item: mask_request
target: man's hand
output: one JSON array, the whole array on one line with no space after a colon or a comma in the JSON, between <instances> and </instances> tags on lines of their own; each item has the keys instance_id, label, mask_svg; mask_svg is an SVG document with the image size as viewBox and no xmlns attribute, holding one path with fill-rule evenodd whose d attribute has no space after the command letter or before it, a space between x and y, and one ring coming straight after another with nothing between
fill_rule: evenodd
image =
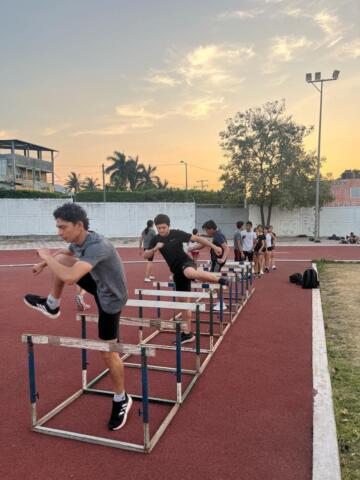
<instances>
[{"instance_id":1,"label":"man's hand","mask_svg":"<svg viewBox=\"0 0 360 480\"><path fill-rule=\"evenodd\" d=\"M222 258L218 258L217 261L217 263L222 264L226 263L224 262L226 261Z\"/></svg>"},{"instance_id":2,"label":"man's hand","mask_svg":"<svg viewBox=\"0 0 360 480\"><path fill-rule=\"evenodd\" d=\"M44 260L46 260L47 257L51 256L51 254L50 249L46 248L40 248L42 249L38 249L37 252L38 256Z\"/></svg>"},{"instance_id":3,"label":"man's hand","mask_svg":"<svg viewBox=\"0 0 360 480\"><path fill-rule=\"evenodd\" d=\"M44 262L40 262L42 263L35 264L32 268L32 271L35 276L39 275L42 272L46 265Z\"/></svg>"},{"instance_id":4,"label":"man's hand","mask_svg":"<svg viewBox=\"0 0 360 480\"><path fill-rule=\"evenodd\" d=\"M223 253L222 248L218 246L213 246L213 249L217 256L221 256Z\"/></svg>"}]
</instances>

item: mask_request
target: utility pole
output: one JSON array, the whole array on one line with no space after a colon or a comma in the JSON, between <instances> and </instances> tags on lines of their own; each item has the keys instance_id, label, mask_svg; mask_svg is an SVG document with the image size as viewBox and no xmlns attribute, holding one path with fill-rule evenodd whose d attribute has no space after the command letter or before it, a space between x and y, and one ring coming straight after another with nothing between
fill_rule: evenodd
<instances>
[{"instance_id":1,"label":"utility pole","mask_svg":"<svg viewBox=\"0 0 360 480\"><path fill-rule=\"evenodd\" d=\"M186 202L188 202L188 177L187 162L181 160L180 163L184 164L185 168L185 180L186 196Z\"/></svg>"},{"instance_id":2,"label":"utility pole","mask_svg":"<svg viewBox=\"0 0 360 480\"><path fill-rule=\"evenodd\" d=\"M316 184L315 214L315 224L314 239L316 243L320 243L320 172L321 158L320 154L321 148L321 139L322 117L323 88L323 82L334 81L338 79L340 71L335 69L333 73L332 78L321 79L321 72L316 72L314 80L312 78L312 74L307 72L306 77L306 82L312 84L320 94L320 107L319 118L318 141L317 167ZM315 83L321 83L320 88L319 89Z\"/></svg>"},{"instance_id":3,"label":"utility pole","mask_svg":"<svg viewBox=\"0 0 360 480\"><path fill-rule=\"evenodd\" d=\"M102 175L103 191L103 202L106 202L106 192L105 175L105 168L103 163L102 166Z\"/></svg>"},{"instance_id":4,"label":"utility pole","mask_svg":"<svg viewBox=\"0 0 360 480\"><path fill-rule=\"evenodd\" d=\"M208 185L208 180L204 179L202 179L195 182L200 184L201 191L202 189L203 191L205 187L206 188Z\"/></svg>"}]
</instances>

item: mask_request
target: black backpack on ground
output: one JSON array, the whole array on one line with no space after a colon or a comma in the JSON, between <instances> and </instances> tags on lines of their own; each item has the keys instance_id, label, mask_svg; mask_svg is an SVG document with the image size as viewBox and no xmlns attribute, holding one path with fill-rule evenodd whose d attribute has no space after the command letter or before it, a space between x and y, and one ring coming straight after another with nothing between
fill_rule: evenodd
<instances>
[{"instance_id":1,"label":"black backpack on ground","mask_svg":"<svg viewBox=\"0 0 360 480\"><path fill-rule=\"evenodd\" d=\"M308 289L317 288L318 288L319 284L317 273L313 268L305 270L305 271L302 277L302 288Z\"/></svg>"},{"instance_id":2,"label":"black backpack on ground","mask_svg":"<svg viewBox=\"0 0 360 480\"><path fill-rule=\"evenodd\" d=\"M295 273L289 276L289 281L298 285L302 285L302 277L301 273Z\"/></svg>"}]
</instances>

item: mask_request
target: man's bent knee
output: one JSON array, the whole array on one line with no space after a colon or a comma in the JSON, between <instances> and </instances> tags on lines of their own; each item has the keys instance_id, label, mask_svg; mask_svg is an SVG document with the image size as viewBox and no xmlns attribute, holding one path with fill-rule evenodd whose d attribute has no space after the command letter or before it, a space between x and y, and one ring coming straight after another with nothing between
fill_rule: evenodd
<instances>
[{"instance_id":1,"label":"man's bent knee","mask_svg":"<svg viewBox=\"0 0 360 480\"><path fill-rule=\"evenodd\" d=\"M183 272L185 277L189 279L195 279L196 275L196 270L192 267L186 267Z\"/></svg>"}]
</instances>

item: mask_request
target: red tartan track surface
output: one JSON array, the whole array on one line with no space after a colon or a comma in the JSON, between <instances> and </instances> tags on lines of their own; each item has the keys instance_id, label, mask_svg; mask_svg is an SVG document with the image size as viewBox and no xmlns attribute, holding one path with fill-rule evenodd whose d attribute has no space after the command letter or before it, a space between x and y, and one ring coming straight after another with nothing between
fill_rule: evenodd
<instances>
[{"instance_id":1,"label":"red tartan track surface","mask_svg":"<svg viewBox=\"0 0 360 480\"><path fill-rule=\"evenodd\" d=\"M51 277L48 271L34 278L29 267L0 267L1 316L1 394L0 477L5 480L74 479L133 479L300 480L310 480L312 472L312 385L311 344L311 290L304 290L288 282L290 273L300 272L309 267L310 259L360 259L360 247L312 247L279 247L276 251L278 270L254 282L255 292L226 336L192 391L151 454L145 455L31 432L26 347L20 341L20 335L25 332L80 337L80 325L75 320L74 287L66 287L61 305L62 316L55 320L50 320L25 306L22 297L29 292L46 295ZM81 387L81 363L79 350L35 345L37 388L39 395L39 415L46 413ZM125 428L117 432L107 432L106 425L111 407L111 399L97 396L83 396L49 422L48 426L133 442L141 441L141 419L137 412L140 404L135 401ZM175 390L175 377L168 373L152 373L150 377L150 395L171 395ZM125 267L131 299L135 298L134 288L149 288L143 281L144 263L126 263ZM0 265L33 263L37 261L35 251L0 251ZM164 418L167 407L150 405L152 432ZM89 378L103 370L98 352L89 352ZM129 392L139 390L139 371L126 369L126 381ZM119 248L123 261L141 260L137 249ZM164 263L155 263L156 278L166 282L170 273ZM129 343L136 342L136 335L130 326L122 329L122 341ZM89 338L96 338L96 326L89 326ZM105 378L98 384L100 388L111 388ZM123 313L136 315L136 310L127 308ZM184 360L192 369L191 358Z\"/></svg>"}]
</instances>

